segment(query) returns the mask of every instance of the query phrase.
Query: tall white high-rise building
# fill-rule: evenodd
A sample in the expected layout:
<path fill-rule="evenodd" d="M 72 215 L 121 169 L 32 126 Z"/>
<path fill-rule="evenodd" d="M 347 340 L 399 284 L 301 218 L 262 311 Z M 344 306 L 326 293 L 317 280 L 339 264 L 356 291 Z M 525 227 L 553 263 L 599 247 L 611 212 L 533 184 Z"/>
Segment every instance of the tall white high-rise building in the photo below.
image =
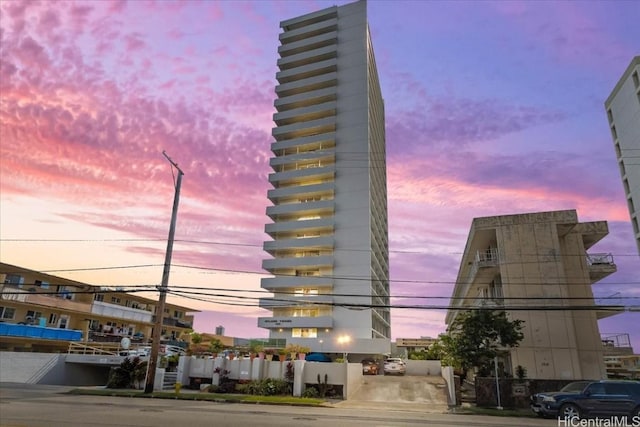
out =
<path fill-rule="evenodd" d="M 637 246 L 640 254 L 640 56 L 635 56 L 606 101 L 605 105 L 618 163 Z"/>
<path fill-rule="evenodd" d="M 310 347 L 313 351 L 357 353 L 385 353 L 389 352 L 390 330 L 387 202 L 384 107 L 367 20 L 366 0 L 333 7 L 280 22 L 281 27 L 277 79 L 272 150 L 269 199 L 273 203 L 266 212 L 271 221 L 264 230 L 272 239 L 264 243 L 264 250 L 272 256 L 263 261 L 263 268 L 275 277 L 262 279 L 261 286 L 274 294 L 273 298 L 261 298 L 260 306 L 271 311 L 273 316 L 258 318 L 258 326 L 270 330 L 270 336 Z"/>

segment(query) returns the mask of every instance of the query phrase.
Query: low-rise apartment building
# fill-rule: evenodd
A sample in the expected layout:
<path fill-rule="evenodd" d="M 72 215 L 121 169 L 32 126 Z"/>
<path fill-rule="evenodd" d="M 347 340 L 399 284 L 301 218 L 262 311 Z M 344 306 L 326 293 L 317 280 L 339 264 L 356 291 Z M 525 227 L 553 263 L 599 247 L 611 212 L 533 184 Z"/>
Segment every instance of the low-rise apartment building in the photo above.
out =
<path fill-rule="evenodd" d="M 133 342 L 147 342 L 151 337 L 155 321 L 157 300 L 126 292 L 122 288 L 95 286 L 0 262 L 0 322 L 7 324 L 16 324 L 55 329 L 80 331 L 81 340 L 95 342 L 119 342 L 123 337 L 127 337 Z M 179 339 L 181 334 L 193 328 L 193 313 L 197 311 L 186 307 L 167 303 L 165 308 L 163 319 L 162 339 L 169 341 Z M 39 339 L 35 336 L 21 337 L 14 333 L 0 334 L 0 350 L 44 351 L 61 350 L 66 344 L 64 339 Z"/>
<path fill-rule="evenodd" d="M 512 349 L 502 362 L 507 372 L 513 376 L 518 365 L 524 367 L 530 379 L 567 379 L 606 378 L 603 347 L 597 320 L 618 313 L 615 309 L 595 306 L 591 285 L 616 271 L 612 254 L 586 252 L 609 233 L 606 221 L 579 222 L 575 209 L 560 211 L 474 218 L 460 266 L 446 323 L 451 325 L 457 314 L 463 310 L 472 308 L 504 310 L 510 319 L 522 319 L 524 337 L 519 347 Z"/>

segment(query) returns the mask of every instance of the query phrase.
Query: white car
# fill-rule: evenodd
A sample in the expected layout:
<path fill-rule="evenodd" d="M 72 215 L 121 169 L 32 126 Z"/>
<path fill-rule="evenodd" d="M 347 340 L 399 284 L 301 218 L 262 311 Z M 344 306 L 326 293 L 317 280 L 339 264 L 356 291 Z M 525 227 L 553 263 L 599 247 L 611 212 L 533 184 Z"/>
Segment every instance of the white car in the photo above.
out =
<path fill-rule="evenodd" d="M 390 374 L 394 374 L 403 375 L 406 373 L 406 364 L 402 359 L 398 358 L 389 358 L 384 361 L 384 375 Z"/>

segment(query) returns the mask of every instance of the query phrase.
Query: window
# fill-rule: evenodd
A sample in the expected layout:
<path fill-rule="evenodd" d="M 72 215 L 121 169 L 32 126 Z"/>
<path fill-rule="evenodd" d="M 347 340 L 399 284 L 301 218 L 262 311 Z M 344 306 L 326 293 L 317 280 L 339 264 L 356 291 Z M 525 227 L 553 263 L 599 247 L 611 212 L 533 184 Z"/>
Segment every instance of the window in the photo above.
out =
<path fill-rule="evenodd" d="M 66 329 L 68 324 L 69 318 L 69 316 L 65 315 L 61 315 L 60 318 L 58 326 L 61 329 Z"/>
<path fill-rule="evenodd" d="M 319 314 L 319 310 L 317 309 L 297 309 L 293 311 L 293 317 L 317 317 Z"/>
<path fill-rule="evenodd" d="M 127 299 L 125 301 L 125 306 L 127 307 L 131 307 L 131 301 Z"/>
<path fill-rule="evenodd" d="M 20 285 L 24 283 L 24 279 L 22 276 L 13 274 L 6 274 L 4 282 L 5 284 L 9 284 Z"/>
<path fill-rule="evenodd" d="M 14 319 L 15 313 L 15 309 L 11 307 L 1 307 L 0 305 L 0 319 L 7 319 L 9 320 Z"/>
<path fill-rule="evenodd" d="M 73 294 L 70 289 L 64 286 L 58 286 L 57 290 L 58 294 L 55 296 L 65 299 L 72 300 L 73 298 Z"/>
<path fill-rule="evenodd" d="M 121 303 L 121 299 L 118 297 L 111 297 L 111 302 L 116 304 L 120 304 Z"/>
<path fill-rule="evenodd" d="M 97 301 L 104 301 L 104 294 L 95 294 L 94 296 L 94 300 Z"/>
<path fill-rule="evenodd" d="M 28 310 L 25 319 L 26 322 L 30 324 L 35 323 L 37 323 L 40 317 L 42 317 L 42 313 L 37 311 L 32 310 Z"/>
<path fill-rule="evenodd" d="M 640 78 L 637 70 L 632 75 L 633 85 L 634 83 L 635 88 L 636 88 L 640 87 Z"/>
<path fill-rule="evenodd" d="M 307 338 L 317 338 L 317 328 L 292 328 L 292 337 Z"/>
<path fill-rule="evenodd" d="M 294 295 L 298 297 L 302 296 L 313 295 L 318 295 L 318 289 L 300 288 L 296 288 L 294 291 Z"/>
<path fill-rule="evenodd" d="M 49 324 L 54 324 L 56 323 L 58 318 L 57 314 L 53 313 L 51 313 L 49 317 Z"/>
<path fill-rule="evenodd" d="M 607 110 L 607 114 L 609 122 L 609 123 L 613 123 L 613 117 L 611 109 L 609 109 Z"/>
<path fill-rule="evenodd" d="M 314 269 L 316 270 L 303 270 L 305 271 L 300 270 L 296 270 L 296 276 L 320 276 L 320 270 L 318 269 Z"/>
<path fill-rule="evenodd" d="M 617 131 L 615 126 L 612 126 L 611 128 L 611 132 L 614 140 L 617 140 L 618 138 Z"/>
<path fill-rule="evenodd" d="M 47 289 L 49 288 L 49 284 L 48 282 L 44 282 L 40 280 L 35 280 L 35 285 L 43 289 Z"/>

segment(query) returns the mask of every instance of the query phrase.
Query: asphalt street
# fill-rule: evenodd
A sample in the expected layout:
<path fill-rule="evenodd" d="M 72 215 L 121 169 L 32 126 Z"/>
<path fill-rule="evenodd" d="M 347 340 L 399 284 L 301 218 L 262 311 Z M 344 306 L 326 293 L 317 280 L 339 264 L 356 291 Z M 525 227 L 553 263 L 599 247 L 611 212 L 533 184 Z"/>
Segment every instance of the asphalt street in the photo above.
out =
<path fill-rule="evenodd" d="M 394 407 L 380 402 L 371 402 L 368 407 L 361 401 L 357 407 L 303 407 L 222 403 L 165 399 L 153 399 L 70 395 L 65 393 L 71 387 L 44 386 L 0 383 L 0 427 L 21 427 L 132 426 L 254 426 L 283 427 L 304 426 L 317 427 L 356 426 L 379 427 L 425 425 L 439 427 L 466 426 L 556 426 L 556 420 L 479 416 L 425 412 Z"/>

